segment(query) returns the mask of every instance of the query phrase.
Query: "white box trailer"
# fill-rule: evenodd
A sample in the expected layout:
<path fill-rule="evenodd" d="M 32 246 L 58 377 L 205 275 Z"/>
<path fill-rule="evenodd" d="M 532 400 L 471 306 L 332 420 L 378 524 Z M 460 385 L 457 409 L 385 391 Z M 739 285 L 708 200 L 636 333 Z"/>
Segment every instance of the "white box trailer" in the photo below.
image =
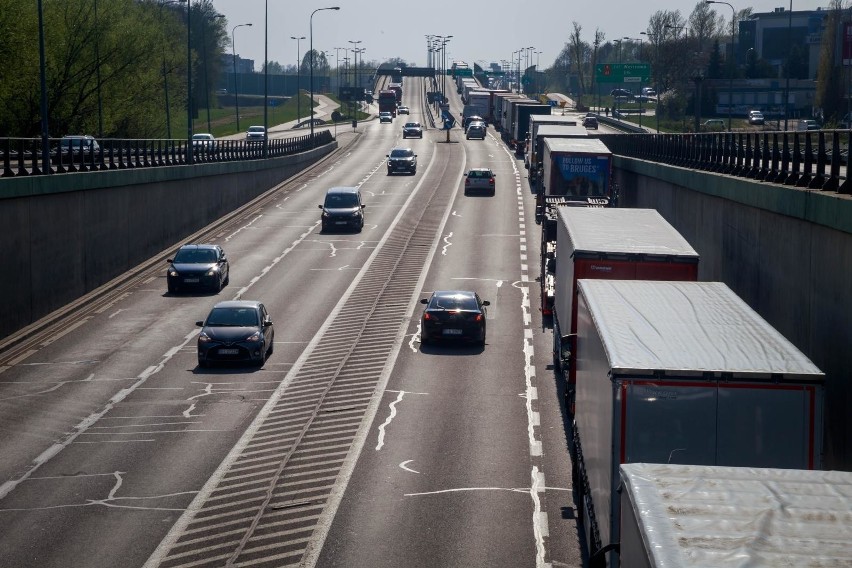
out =
<path fill-rule="evenodd" d="M 622 565 L 634 568 L 729 568 L 733 566 L 747 566 L 752 568 L 852 566 L 852 472 L 633 463 L 621 465 L 621 526 L 620 555 Z"/>
<path fill-rule="evenodd" d="M 722 283 L 612 280 L 580 280 L 577 313 L 576 396 L 572 445 L 574 486 L 578 496 L 578 511 L 592 556 L 619 540 L 619 465 L 629 463 L 662 463 L 818 470 L 822 464 L 824 374 L 801 352 Z M 609 565 L 618 566 L 618 555 L 612 553 Z"/>
<path fill-rule="evenodd" d="M 538 134 L 539 127 L 546 125 L 558 125 L 575 127 L 578 136 L 586 137 L 588 134 L 587 130 L 578 123 L 576 118 L 571 116 L 540 114 L 534 114 L 529 117 L 528 142 L 525 146 L 525 166 L 528 170 L 531 165 L 535 163 L 536 159 L 536 149 L 534 143 Z M 538 153 L 542 152 L 539 147 Z"/>

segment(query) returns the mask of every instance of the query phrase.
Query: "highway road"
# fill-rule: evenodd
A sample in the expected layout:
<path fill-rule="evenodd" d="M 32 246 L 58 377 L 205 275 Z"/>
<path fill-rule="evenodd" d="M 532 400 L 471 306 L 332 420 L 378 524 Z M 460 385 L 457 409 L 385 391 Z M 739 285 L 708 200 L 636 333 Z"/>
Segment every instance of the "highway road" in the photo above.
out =
<path fill-rule="evenodd" d="M 166 294 L 165 265 L 137 276 L 100 304 L 69 307 L 69 317 L 17 355 L 0 359 L 0 412 L 4 433 L 0 443 L 0 541 L 4 565 L 19 567 L 212 566 L 450 566 L 529 567 L 581 565 L 561 393 L 550 368 L 551 334 L 538 313 L 538 228 L 522 162 L 515 159 L 491 128 L 487 139 L 466 141 L 460 131 L 425 130 L 423 139 L 400 139 L 405 115 L 386 125 L 374 120 L 340 136 L 340 151 L 189 240 L 220 243 L 231 258 L 231 283 L 218 294 Z M 262 299 L 275 322 L 275 351 L 262 368 L 197 368 L 195 350 L 198 321 L 221 299 Z M 473 289 L 490 302 L 486 346 L 419 345 L 419 300 L 435 289 Z M 361 233 L 322 234 L 318 208 L 327 187 L 359 184 L 366 203 L 366 226 Z M 463 173 L 472 167 L 491 167 L 496 173 L 496 196 L 464 196 Z M 417 151 L 419 166 L 414 176 L 387 176 L 384 155 L 400 144 Z M 421 83 L 408 77 L 404 102 L 424 125 Z M 452 108 L 460 116 L 460 100 L 452 93 Z"/>

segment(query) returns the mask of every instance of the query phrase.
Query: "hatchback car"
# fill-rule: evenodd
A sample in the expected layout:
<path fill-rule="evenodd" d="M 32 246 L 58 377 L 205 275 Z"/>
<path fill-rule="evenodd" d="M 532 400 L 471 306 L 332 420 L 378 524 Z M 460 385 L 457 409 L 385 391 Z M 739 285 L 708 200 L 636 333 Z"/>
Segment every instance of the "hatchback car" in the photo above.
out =
<path fill-rule="evenodd" d="M 748 120 L 749 124 L 754 125 L 765 125 L 765 118 L 762 112 L 758 110 L 749 111 Z"/>
<path fill-rule="evenodd" d="M 254 143 L 258 143 L 262 142 L 266 140 L 267 134 L 266 130 L 264 126 L 250 126 L 247 131 L 245 138 L 246 142 Z"/>
<path fill-rule="evenodd" d="M 323 232 L 333 229 L 350 229 L 361 231 L 364 225 L 364 210 L 366 206 L 362 201 L 360 192 L 357 187 L 331 187 L 326 194 L 324 203 L 318 206 L 322 210 L 321 219 L 321 228 Z"/>
<path fill-rule="evenodd" d="M 100 151 L 100 147 L 95 138 L 89 135 L 68 135 L 62 137 L 58 147 L 53 157 L 53 163 L 58 164 L 60 161 L 65 163 L 89 161 L 95 155 Z"/>
<path fill-rule="evenodd" d="M 489 168 L 475 168 L 470 170 L 465 176 L 465 181 L 464 194 L 475 191 L 484 191 L 494 195 L 496 190 L 495 185 L 495 175 Z"/>
<path fill-rule="evenodd" d="M 211 244 L 187 244 L 179 248 L 174 258 L 166 260 L 170 265 L 166 274 L 168 292 L 174 293 L 180 290 L 191 289 L 206 289 L 218 292 L 229 283 L 229 262 L 224 251 L 220 246 Z"/>
<path fill-rule="evenodd" d="M 816 120 L 810 119 L 801 119 L 797 124 L 797 130 L 804 130 L 806 131 L 817 130 L 821 129 L 819 124 Z"/>
<path fill-rule="evenodd" d="M 418 122 L 407 122 L 403 127 L 402 132 L 402 136 L 405 140 L 405 138 L 413 137 L 422 138 L 423 136 L 422 125 Z"/>
<path fill-rule="evenodd" d="M 702 130 L 709 131 L 720 131 L 725 130 L 725 121 L 721 119 L 707 119 L 702 125 Z"/>
<path fill-rule="evenodd" d="M 215 143 L 215 139 L 213 135 L 209 133 L 197 133 L 192 135 L 192 144 L 195 151 L 209 152 L 213 150 Z"/>
<path fill-rule="evenodd" d="M 410 114 L 410 112 L 409 107 L 405 106 L 399 106 L 397 111 L 399 115 L 403 114 L 407 114 L 406 115 Z"/>
<path fill-rule="evenodd" d="M 411 148 L 394 148 L 387 156 L 387 169 L 388 175 L 399 172 L 404 172 L 415 175 L 417 167 L 417 156 Z"/>
<path fill-rule="evenodd" d="M 486 124 L 482 121 L 474 121 L 469 124 L 466 130 L 466 139 L 477 138 L 483 140 L 485 139 L 487 131 Z"/>
<path fill-rule="evenodd" d="M 274 348 L 274 330 L 273 323 L 266 308 L 260 301 L 222 301 L 215 305 L 204 321 L 197 321 L 196 325 L 202 328 L 197 341 L 197 358 L 199 367 L 206 367 L 211 364 L 230 362 L 247 362 L 262 366 Z"/>
<path fill-rule="evenodd" d="M 379 113 L 379 117 L 380 123 L 392 123 L 393 121 L 393 117 L 391 113 L 392 112 L 385 111 Z"/>
<path fill-rule="evenodd" d="M 582 122 L 582 126 L 588 129 L 598 129 L 599 125 L 598 120 L 596 116 L 585 116 Z"/>
<path fill-rule="evenodd" d="M 444 339 L 471 341 L 484 346 L 486 339 L 486 307 L 490 305 L 489 301 L 484 301 L 473 291 L 450 290 L 433 292 L 430 298 L 420 300 L 426 306 L 421 317 L 421 345 Z"/>

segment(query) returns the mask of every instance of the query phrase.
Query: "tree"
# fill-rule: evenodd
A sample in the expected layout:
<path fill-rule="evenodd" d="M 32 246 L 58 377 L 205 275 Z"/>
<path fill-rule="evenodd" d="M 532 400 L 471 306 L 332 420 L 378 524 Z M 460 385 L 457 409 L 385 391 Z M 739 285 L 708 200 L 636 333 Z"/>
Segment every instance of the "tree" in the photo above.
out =
<path fill-rule="evenodd" d="M 837 63 L 835 56 L 834 38 L 838 36 L 838 32 L 843 21 L 843 13 L 842 0 L 831 0 L 822 41 L 821 54 L 817 76 L 817 83 L 815 101 L 816 106 L 821 107 L 824 118 L 835 120 L 842 116 L 846 110 L 844 102 L 844 88 L 841 73 L 837 72 Z"/>
<path fill-rule="evenodd" d="M 585 52 L 588 50 L 588 46 L 581 39 L 581 33 L 582 27 L 576 21 L 572 22 L 573 30 L 569 37 L 571 56 L 577 72 L 579 87 L 579 92 L 582 96 L 586 91 L 585 84 L 585 77 L 583 71 L 583 60 Z"/>

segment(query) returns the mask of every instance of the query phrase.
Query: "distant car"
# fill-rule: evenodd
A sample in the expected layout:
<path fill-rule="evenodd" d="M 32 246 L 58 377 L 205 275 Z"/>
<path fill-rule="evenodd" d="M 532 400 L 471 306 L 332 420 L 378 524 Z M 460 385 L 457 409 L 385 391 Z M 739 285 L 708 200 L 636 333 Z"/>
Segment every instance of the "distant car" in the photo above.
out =
<path fill-rule="evenodd" d="M 352 229 L 359 232 L 363 229 L 365 204 L 363 204 L 359 188 L 355 187 L 333 187 L 328 189 L 323 204 L 317 206 L 322 209 L 321 220 L 321 231 L 326 232 L 332 229 Z"/>
<path fill-rule="evenodd" d="M 797 130 L 804 131 L 820 130 L 820 126 L 816 120 L 810 119 L 804 119 L 798 121 L 797 126 Z"/>
<path fill-rule="evenodd" d="M 474 191 L 481 190 L 492 194 L 493 196 L 496 192 L 495 175 L 489 168 L 472 168 L 465 176 L 465 182 L 464 193 L 467 194 Z"/>
<path fill-rule="evenodd" d="M 219 88 L 221 89 L 217 89 L 216 94 L 219 95 L 226 95 L 228 94 L 228 90 L 225 88 Z"/>
<path fill-rule="evenodd" d="M 598 120 L 596 116 L 587 116 L 583 118 L 582 125 L 583 127 L 597 130 L 599 126 Z"/>
<path fill-rule="evenodd" d="M 259 143 L 264 141 L 267 137 L 267 132 L 265 126 L 251 126 L 247 129 L 245 140 L 250 143 Z"/>
<path fill-rule="evenodd" d="M 656 96 L 656 92 L 653 88 L 647 87 L 643 87 L 642 90 L 642 94 L 647 97 L 654 97 Z"/>
<path fill-rule="evenodd" d="M 229 262 L 224 251 L 220 246 L 211 244 L 188 244 L 180 247 L 173 258 L 166 260 L 170 265 L 166 272 L 168 293 L 174 293 L 180 290 L 195 289 L 206 289 L 218 292 L 229 283 Z"/>
<path fill-rule="evenodd" d="M 486 341 L 486 307 L 490 305 L 489 301 L 483 301 L 474 291 L 450 290 L 434 291 L 429 299 L 422 298 L 420 302 L 426 306 L 421 317 L 421 345 L 445 339 L 471 341 L 484 346 Z"/>
<path fill-rule="evenodd" d="M 392 123 L 393 121 L 393 117 L 391 113 L 392 112 L 385 111 L 379 113 L 379 117 L 380 123 Z"/>
<path fill-rule="evenodd" d="M 405 140 L 405 138 L 413 137 L 422 138 L 423 136 L 422 125 L 418 122 L 407 122 L 403 127 L 402 132 L 402 136 Z"/>
<path fill-rule="evenodd" d="M 388 175 L 399 172 L 406 172 L 412 174 L 416 174 L 417 164 L 417 156 L 411 148 L 394 148 L 387 156 L 387 171 Z"/>
<path fill-rule="evenodd" d="M 720 131 L 725 130 L 726 124 L 723 119 L 707 119 L 702 125 L 702 129 L 706 131 Z"/>
<path fill-rule="evenodd" d="M 215 143 L 215 137 L 209 133 L 197 133 L 192 136 L 193 149 L 197 151 L 203 151 L 205 152 L 213 150 Z"/>
<path fill-rule="evenodd" d="M 484 122 L 484 118 L 478 115 L 472 115 L 463 117 L 462 126 L 466 129 L 470 123 L 475 122 Z"/>
<path fill-rule="evenodd" d="M 617 98 L 625 98 L 630 99 L 634 98 L 634 94 L 625 89 L 619 88 L 611 90 L 610 95 Z"/>
<path fill-rule="evenodd" d="M 406 115 L 410 114 L 410 112 L 409 107 L 405 106 L 399 106 L 397 110 L 397 113 L 401 115 L 402 114 L 406 114 Z"/>
<path fill-rule="evenodd" d="M 199 367 L 206 367 L 212 364 L 230 362 L 247 362 L 262 366 L 274 348 L 274 330 L 273 323 L 266 308 L 260 301 L 222 301 L 215 305 L 204 321 L 196 321 L 196 325 L 202 328 L 197 341 L 197 358 Z"/>
<path fill-rule="evenodd" d="M 89 135 L 68 135 L 61 138 L 57 149 L 53 157 L 53 163 L 58 164 L 59 162 L 68 163 L 74 162 L 81 163 L 85 160 L 90 160 L 92 156 L 100 151 L 100 147 L 95 138 Z"/>
<path fill-rule="evenodd" d="M 487 128 L 485 122 L 481 121 L 475 121 L 469 123 L 466 130 L 466 139 L 476 138 L 484 140 L 487 134 Z"/>
<path fill-rule="evenodd" d="M 749 111 L 748 120 L 749 124 L 756 125 L 765 125 L 765 118 L 762 112 L 758 110 Z"/>

